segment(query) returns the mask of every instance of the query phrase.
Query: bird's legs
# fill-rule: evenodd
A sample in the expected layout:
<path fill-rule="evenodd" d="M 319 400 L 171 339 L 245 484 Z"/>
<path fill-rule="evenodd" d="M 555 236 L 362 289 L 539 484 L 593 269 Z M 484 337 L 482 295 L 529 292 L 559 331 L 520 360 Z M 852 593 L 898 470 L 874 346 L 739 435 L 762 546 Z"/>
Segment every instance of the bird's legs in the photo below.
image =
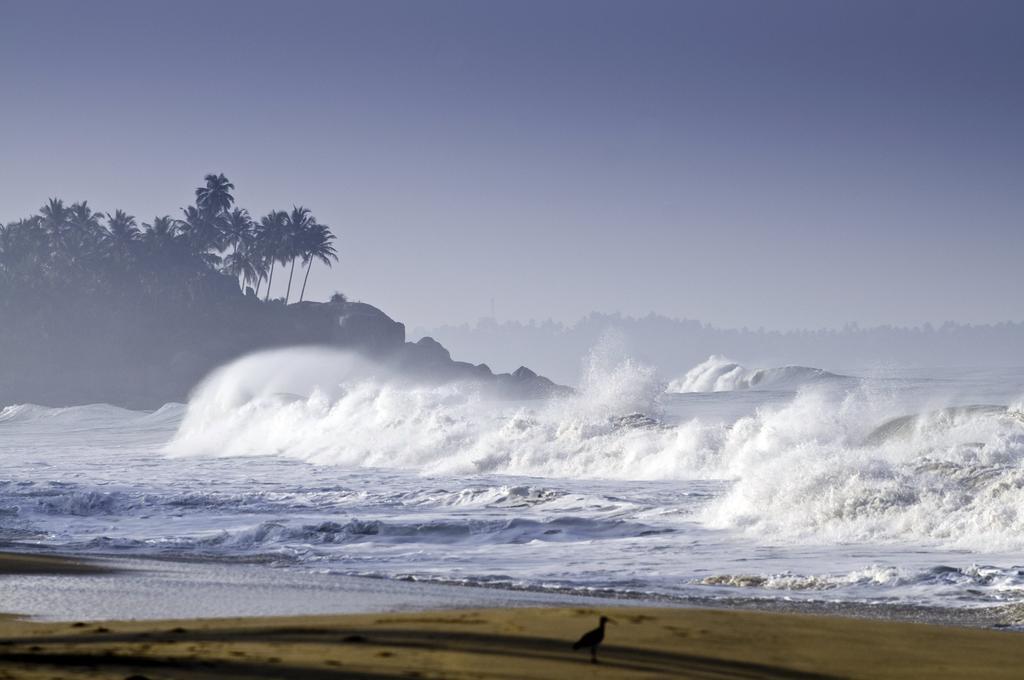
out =
<path fill-rule="evenodd" d="M 598 663 L 596 653 L 596 647 L 591 647 L 591 662 L 594 664 Z"/>

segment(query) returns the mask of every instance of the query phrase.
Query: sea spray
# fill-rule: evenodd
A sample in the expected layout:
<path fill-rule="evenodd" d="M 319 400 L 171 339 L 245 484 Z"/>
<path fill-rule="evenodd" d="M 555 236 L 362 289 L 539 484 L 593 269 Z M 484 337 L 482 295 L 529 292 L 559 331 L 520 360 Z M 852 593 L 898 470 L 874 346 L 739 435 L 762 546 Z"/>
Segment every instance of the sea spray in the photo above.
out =
<path fill-rule="evenodd" d="M 503 472 L 524 471 L 538 475 L 619 476 L 622 457 L 643 457 L 637 447 L 651 447 L 649 428 L 635 428 L 617 418 L 653 410 L 659 390 L 652 371 L 629 360 L 616 361 L 599 352 L 589 359 L 580 391 L 574 395 L 535 402 L 494 402 L 486 400 L 475 383 L 415 384 L 359 356 L 335 350 L 288 349 L 250 355 L 218 370 L 196 389 L 180 429 L 166 450 L 172 455 L 282 455 L 314 463 L 346 466 L 411 468 L 431 473 Z"/>
<path fill-rule="evenodd" d="M 793 392 L 748 390 L 695 394 L 663 394 L 657 376 L 613 347 L 603 347 L 586 361 L 578 395 L 563 400 L 494 402 L 468 384 L 426 385 L 408 381 L 358 357 L 308 349 L 256 356 L 226 367 L 195 392 L 190 403 L 145 413 L 94 405 L 61 409 L 11 407 L 0 420 L 0 537 L 74 552 L 267 561 L 282 567 L 483 584 L 656 593 L 673 596 L 859 599 L 967 606 L 1024 599 L 1021 520 L 1022 380 L 1009 376 L 942 379 L 813 382 Z M 952 400 L 950 386 L 967 386 Z"/>
<path fill-rule="evenodd" d="M 796 389 L 804 385 L 821 381 L 850 380 L 847 376 L 838 375 L 818 368 L 799 366 L 786 366 L 762 369 L 750 369 L 719 355 L 712 355 L 708 359 L 689 370 L 682 378 L 670 381 L 666 389 L 669 393 L 691 393 L 722 392 L 753 389 Z"/>
<path fill-rule="evenodd" d="M 738 530 L 762 540 L 870 542 L 915 539 L 962 547 L 983 545 L 1024 546 L 1024 521 L 1016 512 L 1024 498 L 1024 420 L 1005 407 L 926 411 L 885 437 L 878 434 L 903 408 L 895 396 L 867 381 L 837 390 L 833 383 L 816 383 L 799 389 L 790 400 L 768 403 L 731 422 L 679 413 L 669 418 L 656 398 L 660 385 L 651 370 L 603 349 L 589 357 L 577 395 L 533 403 L 488 402 L 471 384 L 412 385 L 355 356 L 333 351 L 284 350 L 250 356 L 217 372 L 196 391 L 181 427 L 167 449 L 173 455 L 278 455 L 318 464 L 354 468 L 400 468 L 433 475 L 470 474 L 528 475 L 548 478 L 645 480 L 732 479 L 729 490 L 700 511 L 699 520 L 711 528 Z"/>
<path fill-rule="evenodd" d="M 837 404 L 824 399 L 822 391 L 804 390 L 786 407 L 764 411 L 736 422 L 722 451 L 723 464 L 736 481 L 729 491 L 704 509 L 700 517 L 711 527 L 744 529 L 749 534 L 776 541 L 882 543 L 903 540 L 921 540 L 954 548 L 983 549 L 1019 549 L 1024 546 L 1024 516 L 1017 512 L 1024 502 L 1024 420 L 1006 407 L 942 409 L 913 416 L 910 425 L 880 438 L 871 425 L 880 421 L 878 402 L 866 399 L 863 390 L 852 391 Z"/>

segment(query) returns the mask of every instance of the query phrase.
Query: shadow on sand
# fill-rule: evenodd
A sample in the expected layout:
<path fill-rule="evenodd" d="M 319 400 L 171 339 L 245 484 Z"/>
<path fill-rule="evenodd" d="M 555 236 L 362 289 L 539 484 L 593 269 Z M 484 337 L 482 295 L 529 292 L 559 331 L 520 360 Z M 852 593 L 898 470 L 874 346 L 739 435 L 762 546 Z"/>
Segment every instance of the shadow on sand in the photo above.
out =
<path fill-rule="evenodd" d="M 701 678 L 821 678 L 830 677 L 776 666 L 609 644 L 601 647 L 601 663 L 593 667 L 588 656 L 574 651 L 564 639 L 458 631 L 437 631 L 397 628 L 372 630 L 285 627 L 206 630 L 183 630 L 119 633 L 96 627 L 76 634 L 0 640 L 0 670 L 15 671 L 19 668 L 37 673 L 48 666 L 68 674 L 123 673 L 125 677 L 170 674 L 174 677 L 383 678 L 433 677 L 519 678 L 526 677 L 573 677 L 585 672 L 603 677 L 679 676 Z M 452 664 L 421 663 L 428 658 L 476 658 L 477 671 L 460 662 Z"/>

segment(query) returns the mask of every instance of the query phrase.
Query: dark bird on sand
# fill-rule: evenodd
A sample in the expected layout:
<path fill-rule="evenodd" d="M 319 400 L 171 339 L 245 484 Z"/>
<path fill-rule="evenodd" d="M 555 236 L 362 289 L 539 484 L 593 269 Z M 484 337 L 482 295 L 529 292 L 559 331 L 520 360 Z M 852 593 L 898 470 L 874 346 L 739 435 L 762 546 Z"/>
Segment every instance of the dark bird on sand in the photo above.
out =
<path fill-rule="evenodd" d="M 589 648 L 591 653 L 591 663 L 597 663 L 596 651 L 598 646 L 603 642 L 605 634 L 605 624 L 608 622 L 615 622 L 605 616 L 601 616 L 598 627 L 584 634 L 573 646 L 574 650 L 585 648 Z"/>

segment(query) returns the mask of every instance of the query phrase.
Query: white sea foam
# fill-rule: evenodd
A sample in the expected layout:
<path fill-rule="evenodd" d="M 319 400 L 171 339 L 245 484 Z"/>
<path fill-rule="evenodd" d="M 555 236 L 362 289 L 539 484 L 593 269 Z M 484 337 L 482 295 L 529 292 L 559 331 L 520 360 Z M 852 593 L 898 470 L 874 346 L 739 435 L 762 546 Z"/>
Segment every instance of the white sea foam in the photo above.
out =
<path fill-rule="evenodd" d="M 426 386 L 409 382 L 364 359 L 332 350 L 284 350 L 250 356 L 216 371 L 198 388 L 187 406 L 171 405 L 148 415 L 101 405 L 56 409 L 21 405 L 0 411 L 0 538 L 50 542 L 68 549 L 224 557 L 236 555 L 350 572 L 444 580 L 652 591 L 671 594 L 755 592 L 757 596 L 899 597 L 980 602 L 1023 599 L 1024 523 L 1024 418 L 1018 377 L 983 384 L 977 404 L 936 392 L 930 379 L 912 383 L 841 380 L 814 381 L 793 391 L 743 390 L 714 394 L 665 394 L 655 373 L 606 345 L 587 360 L 577 395 L 546 401 L 490 402 L 471 385 Z"/>
<path fill-rule="evenodd" d="M 802 366 L 788 366 L 760 369 L 750 369 L 719 355 L 713 355 L 706 360 L 688 371 L 684 377 L 672 381 L 668 384 L 667 391 L 673 393 L 688 393 L 721 392 L 754 389 L 794 389 L 813 382 L 841 379 L 845 377 L 821 369 Z"/>
<path fill-rule="evenodd" d="M 324 350 L 283 350 L 252 355 L 217 371 L 196 390 L 176 437 L 167 448 L 172 455 L 282 455 L 314 463 L 355 467 L 397 467 L 433 473 L 509 472 L 550 476 L 630 476 L 649 466 L 644 478 L 664 478 L 673 473 L 658 469 L 657 458 L 677 432 L 653 427 L 651 417 L 629 418 L 638 413 L 657 413 L 658 384 L 652 371 L 629 360 L 615 361 L 600 355 L 590 357 L 579 394 L 544 402 L 510 405 L 487 402 L 472 384 L 412 385 L 377 370 L 371 363 L 343 352 Z M 315 371 L 293 372 L 285 368 L 291 365 L 315 367 Z M 278 378 L 283 370 L 288 381 Z"/>
<path fill-rule="evenodd" d="M 805 386 L 791 400 L 765 405 L 729 424 L 685 415 L 668 419 L 656 399 L 658 383 L 652 371 L 629 361 L 592 356 L 577 395 L 537 404 L 502 405 L 483 400 L 471 386 L 422 387 L 404 384 L 352 355 L 328 351 L 285 350 L 251 356 L 220 370 L 198 389 L 169 451 L 174 455 L 279 455 L 324 465 L 409 469 L 428 474 L 503 474 L 551 477 L 638 480 L 723 478 L 735 480 L 728 492 L 702 509 L 701 518 L 710 527 L 736 529 L 759 537 L 790 541 L 866 541 L 925 540 L 958 547 L 1024 548 L 1024 439 L 1024 417 L 1006 406 L 939 410 L 894 420 L 896 401 L 866 384 L 844 391 Z"/>

